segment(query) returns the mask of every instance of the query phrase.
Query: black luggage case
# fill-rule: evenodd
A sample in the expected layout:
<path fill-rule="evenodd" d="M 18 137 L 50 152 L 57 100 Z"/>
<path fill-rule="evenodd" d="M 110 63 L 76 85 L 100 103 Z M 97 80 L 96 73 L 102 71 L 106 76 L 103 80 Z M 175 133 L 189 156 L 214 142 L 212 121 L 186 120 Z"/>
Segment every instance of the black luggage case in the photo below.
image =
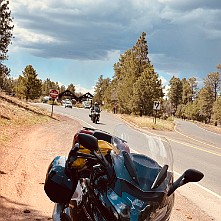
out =
<path fill-rule="evenodd" d="M 70 200 L 76 188 L 78 180 L 69 174 L 68 174 L 66 168 L 65 170 L 65 166 L 67 158 L 64 156 L 56 156 L 49 166 L 46 176 L 44 187 L 45 192 L 50 199 L 52 201 L 56 203 L 68 203 Z"/>

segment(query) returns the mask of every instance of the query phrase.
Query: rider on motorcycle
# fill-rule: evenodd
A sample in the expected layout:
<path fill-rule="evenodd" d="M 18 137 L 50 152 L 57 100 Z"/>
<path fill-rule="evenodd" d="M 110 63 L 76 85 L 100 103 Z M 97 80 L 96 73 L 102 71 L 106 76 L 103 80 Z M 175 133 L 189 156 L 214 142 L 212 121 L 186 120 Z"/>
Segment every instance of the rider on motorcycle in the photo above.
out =
<path fill-rule="evenodd" d="M 95 102 L 93 106 L 91 108 L 91 114 L 93 111 L 100 112 L 100 108 L 98 102 Z"/>

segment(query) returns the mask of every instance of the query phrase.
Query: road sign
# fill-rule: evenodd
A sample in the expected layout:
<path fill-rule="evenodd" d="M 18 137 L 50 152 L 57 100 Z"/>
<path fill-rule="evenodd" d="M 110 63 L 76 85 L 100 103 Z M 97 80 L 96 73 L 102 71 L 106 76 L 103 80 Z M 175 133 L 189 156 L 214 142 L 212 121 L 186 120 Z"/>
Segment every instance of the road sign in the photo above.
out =
<path fill-rule="evenodd" d="M 154 101 L 153 109 L 156 110 L 160 110 L 161 106 L 160 105 L 160 101 Z"/>
<path fill-rule="evenodd" d="M 57 98 L 59 93 L 58 90 L 54 89 L 51 89 L 49 93 L 49 95 L 52 99 L 56 99 Z"/>

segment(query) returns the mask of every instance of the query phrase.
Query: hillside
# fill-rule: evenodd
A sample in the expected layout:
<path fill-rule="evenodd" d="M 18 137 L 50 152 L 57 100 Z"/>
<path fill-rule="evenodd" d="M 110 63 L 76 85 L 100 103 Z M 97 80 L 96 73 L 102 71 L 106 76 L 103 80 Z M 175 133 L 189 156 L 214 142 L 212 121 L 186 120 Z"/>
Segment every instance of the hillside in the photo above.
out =
<path fill-rule="evenodd" d="M 32 125 L 46 122 L 50 120 L 50 113 L 36 107 L 24 101 L 22 101 L 14 97 L 9 96 L 2 92 L 0 92 L 0 146 L 1 146 L 8 142 L 15 132 L 16 134 L 19 129 L 25 128 Z"/>

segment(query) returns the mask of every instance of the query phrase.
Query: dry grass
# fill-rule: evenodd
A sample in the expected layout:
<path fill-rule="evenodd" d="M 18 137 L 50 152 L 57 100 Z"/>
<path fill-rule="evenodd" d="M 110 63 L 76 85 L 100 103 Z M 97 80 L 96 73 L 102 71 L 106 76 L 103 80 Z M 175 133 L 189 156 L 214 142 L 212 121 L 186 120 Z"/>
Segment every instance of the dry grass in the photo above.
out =
<path fill-rule="evenodd" d="M 16 135 L 16 130 L 18 130 L 23 127 L 24 128 L 32 125 L 44 123 L 50 120 L 50 113 L 43 110 L 30 104 L 13 97 L 5 95 L 3 92 L 0 92 L 0 145 L 2 145 L 6 142 L 10 140 L 11 136 L 15 133 Z"/>
<path fill-rule="evenodd" d="M 127 115 L 118 115 L 123 119 L 140 127 L 145 128 L 156 130 L 162 130 L 173 131 L 174 129 L 174 123 L 173 121 L 158 119 L 157 117 L 156 122 L 155 124 L 154 119 L 154 118 L 144 116 L 140 117 L 141 116 Z"/>

